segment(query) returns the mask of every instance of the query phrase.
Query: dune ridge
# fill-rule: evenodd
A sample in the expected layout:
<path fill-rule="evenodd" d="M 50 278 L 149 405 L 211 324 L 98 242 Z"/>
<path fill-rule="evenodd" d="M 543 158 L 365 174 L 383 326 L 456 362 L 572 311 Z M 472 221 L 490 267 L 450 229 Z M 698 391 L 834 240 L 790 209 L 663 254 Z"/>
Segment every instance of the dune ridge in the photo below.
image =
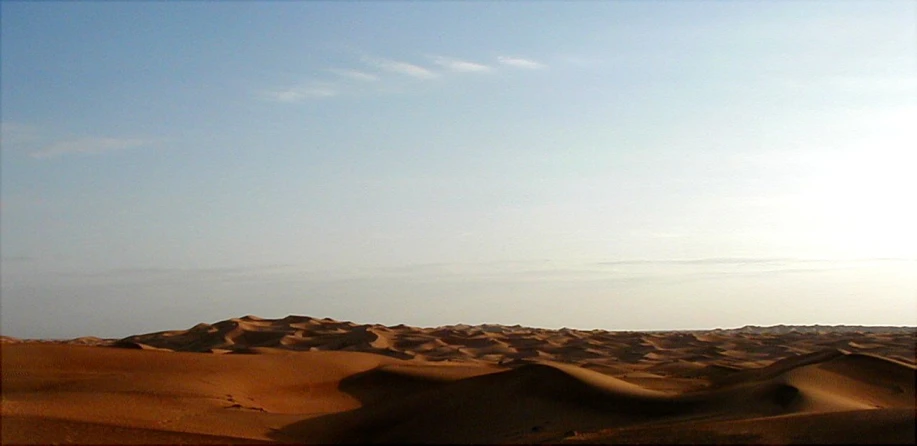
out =
<path fill-rule="evenodd" d="M 168 443 L 172 444 L 245 443 L 523 443 L 914 443 L 917 414 L 913 331 L 794 331 L 777 334 L 740 331 L 676 332 L 635 332 L 462 325 L 428 328 L 358 324 L 296 315 L 273 320 L 248 316 L 191 328 L 138 335 L 118 340 L 79 338 L 70 342 L 31 342 L 5 337 L 0 344 L 2 364 L 2 443 Z"/>
<path fill-rule="evenodd" d="M 228 353 L 244 352 L 253 347 L 264 347 L 303 351 L 354 351 L 379 354 L 396 358 L 432 361 L 460 361 L 496 364 L 507 364 L 556 359 L 586 367 L 599 369 L 624 364 L 664 374 L 677 363 L 688 369 L 702 361 L 704 369 L 715 365 L 718 369 L 761 367 L 785 357 L 834 349 L 852 353 L 869 353 L 916 365 L 914 341 L 917 328 L 892 327 L 887 331 L 874 332 L 867 328 L 854 331 L 844 328 L 836 332 L 817 325 L 818 330 L 806 330 L 800 327 L 750 328 L 684 332 L 617 332 L 601 330 L 549 329 L 485 324 L 480 326 L 460 325 L 430 328 L 365 324 L 291 315 L 281 319 L 266 319 L 250 316 L 230 319 L 212 324 L 199 324 L 189 329 L 165 331 L 132 336 L 110 342 L 113 346 L 132 348 L 155 348 L 175 351 Z"/>

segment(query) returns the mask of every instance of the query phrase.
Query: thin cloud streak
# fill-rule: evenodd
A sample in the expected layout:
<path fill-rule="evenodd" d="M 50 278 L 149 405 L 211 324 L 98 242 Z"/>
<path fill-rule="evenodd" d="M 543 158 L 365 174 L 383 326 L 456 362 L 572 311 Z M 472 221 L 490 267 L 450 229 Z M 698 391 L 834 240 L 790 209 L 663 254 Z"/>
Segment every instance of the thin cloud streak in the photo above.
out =
<path fill-rule="evenodd" d="M 271 90 L 263 92 L 262 95 L 265 99 L 276 102 L 289 103 L 296 103 L 311 99 L 332 97 L 339 94 L 338 90 L 329 84 L 319 83 L 315 83 L 307 85 L 278 90 Z"/>
<path fill-rule="evenodd" d="M 432 79 L 438 77 L 437 74 L 423 67 L 405 62 L 383 59 L 364 57 L 363 61 L 376 67 L 384 71 L 405 75 L 419 79 Z"/>
<path fill-rule="evenodd" d="M 497 58 L 499 62 L 504 65 L 518 68 L 531 69 L 542 69 L 547 66 L 539 62 L 528 59 L 513 57 L 501 56 Z"/>
<path fill-rule="evenodd" d="M 68 282 L 77 283 L 98 283 L 109 282 L 122 284 L 127 283 L 200 283 L 217 281 L 222 282 L 273 282 L 278 280 L 287 281 L 293 278 L 308 278 L 308 272 L 287 264 L 274 264 L 270 265 L 259 265 L 228 267 L 194 268 L 140 267 L 129 267 L 97 271 L 73 271 L 56 273 L 58 278 Z"/>
<path fill-rule="evenodd" d="M 78 276 L 93 277 L 103 276 L 110 277 L 138 276 L 147 275 L 202 275 L 221 276 L 243 274 L 255 274 L 259 273 L 283 271 L 290 269 L 294 265 L 286 264 L 269 264 L 267 265 L 257 265 L 222 267 L 196 268 L 145 267 L 128 267 L 105 270 L 106 271 L 83 273 L 74 273 Z"/>
<path fill-rule="evenodd" d="M 303 84 L 282 88 L 264 89 L 255 93 L 263 100 L 272 102 L 294 104 L 317 99 L 329 98 L 345 94 L 359 94 L 366 91 L 351 81 L 379 84 L 382 92 L 386 89 L 391 77 L 385 78 L 384 73 L 390 73 L 422 80 L 438 79 L 443 72 L 470 73 L 485 73 L 494 71 L 496 67 L 476 62 L 443 56 L 426 55 L 433 64 L 441 68 L 439 72 L 411 63 L 367 55 L 363 55 L 360 60 L 377 71 L 348 68 L 324 68 L 323 70 L 338 77 L 336 81 L 313 80 Z M 547 66 L 537 61 L 522 58 L 502 56 L 498 58 L 500 65 L 532 70 L 545 68 Z"/>
<path fill-rule="evenodd" d="M 667 265 L 741 265 L 746 264 L 751 265 L 778 264 L 782 265 L 789 264 L 816 263 L 839 263 L 862 262 L 912 262 L 917 261 L 917 259 L 899 258 L 886 257 L 876 258 L 834 259 L 771 258 L 745 258 L 737 257 L 735 258 L 708 258 L 686 259 L 646 260 L 626 260 L 597 262 L 596 264 L 600 266 L 652 265 L 654 264 Z"/>
<path fill-rule="evenodd" d="M 12 145 L 36 142 L 40 136 L 36 128 L 32 126 L 13 122 L 0 122 L 0 147 L 7 148 Z"/>
<path fill-rule="evenodd" d="M 455 72 L 486 72 L 491 71 L 491 67 L 481 64 L 473 62 L 437 56 L 438 57 L 433 57 L 433 62 L 438 65 Z"/>
<path fill-rule="evenodd" d="M 805 262 L 806 260 L 787 258 L 700 258 L 696 259 L 677 259 L 655 260 L 630 260 L 608 261 L 598 262 L 597 265 L 608 266 L 641 265 L 663 264 L 670 265 L 717 265 L 754 264 L 767 264 L 795 262 Z M 818 261 L 816 260 L 807 260 L 810 261 Z"/>
<path fill-rule="evenodd" d="M 54 159 L 69 155 L 77 154 L 82 155 L 96 155 L 129 149 L 138 147 L 148 145 L 151 141 L 140 139 L 108 138 L 109 137 L 94 137 L 92 138 L 85 138 L 55 142 L 39 150 L 32 152 L 30 156 L 37 159 Z"/>
<path fill-rule="evenodd" d="M 26 262 L 30 262 L 34 260 L 34 258 L 30 256 L 22 255 L 18 255 L 16 256 L 6 256 L 2 257 L 2 262 L 7 263 L 15 262 L 16 263 Z M 0 203 L 0 208 L 2 208 L 2 203 Z"/>
<path fill-rule="evenodd" d="M 351 69 L 328 69 L 328 71 L 342 77 L 354 80 L 370 82 L 378 81 L 378 76 L 372 74 L 357 70 Z"/>

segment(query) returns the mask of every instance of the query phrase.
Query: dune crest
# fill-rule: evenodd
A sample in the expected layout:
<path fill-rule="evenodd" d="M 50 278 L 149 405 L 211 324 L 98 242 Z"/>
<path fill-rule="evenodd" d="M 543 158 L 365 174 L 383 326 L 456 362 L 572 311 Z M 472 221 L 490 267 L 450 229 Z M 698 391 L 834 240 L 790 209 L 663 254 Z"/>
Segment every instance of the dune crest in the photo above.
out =
<path fill-rule="evenodd" d="M 464 325 L 430 328 L 358 324 L 296 315 L 274 320 L 247 316 L 190 328 L 131 336 L 117 341 L 86 337 L 68 341 L 34 342 L 4 337 L 2 341 L 2 443 L 326 443 L 671 443 L 675 440 L 691 443 L 914 443 L 916 413 L 914 331 L 781 331 L 635 332 Z"/>
<path fill-rule="evenodd" d="M 189 329 L 158 332 L 132 336 L 113 342 L 115 346 L 132 347 L 138 345 L 176 351 L 203 352 L 243 350 L 253 347 L 268 347 L 302 351 L 342 350 L 375 353 L 400 359 L 456 361 L 507 364 L 546 360 L 558 360 L 591 368 L 613 367 L 622 363 L 662 371 L 676 361 L 689 368 L 694 364 L 741 369 L 763 367 L 783 358 L 832 350 L 877 355 L 917 366 L 913 344 L 915 329 L 893 327 L 887 332 L 874 332 L 862 327 L 857 330 L 843 328 L 836 332 L 825 326 L 810 330 L 800 327 L 744 327 L 740 329 L 687 332 L 613 332 L 603 330 L 549 329 L 487 324 L 475 326 L 461 324 L 434 328 L 418 328 L 400 324 L 392 327 L 291 315 L 281 319 L 268 319 L 246 316 L 209 324 L 201 323 Z"/>

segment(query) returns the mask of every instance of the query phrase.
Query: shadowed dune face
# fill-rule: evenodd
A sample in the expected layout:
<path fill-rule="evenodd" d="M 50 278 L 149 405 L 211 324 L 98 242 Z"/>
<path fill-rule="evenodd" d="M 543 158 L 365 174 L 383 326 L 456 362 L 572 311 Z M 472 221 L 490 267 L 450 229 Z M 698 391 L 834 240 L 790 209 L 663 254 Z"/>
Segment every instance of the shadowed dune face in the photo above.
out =
<path fill-rule="evenodd" d="M 248 316 L 189 329 L 132 336 L 119 341 L 82 338 L 69 342 L 29 342 L 8 338 L 2 339 L 2 443 L 232 443 L 236 442 L 329 443 L 548 443 L 577 442 L 640 443 L 735 443 L 914 442 L 915 398 L 914 331 L 777 333 L 742 331 L 643 333 L 542 329 L 493 326 L 459 326 L 425 329 L 402 326 L 365 325 L 299 316 L 273 320 Z"/>

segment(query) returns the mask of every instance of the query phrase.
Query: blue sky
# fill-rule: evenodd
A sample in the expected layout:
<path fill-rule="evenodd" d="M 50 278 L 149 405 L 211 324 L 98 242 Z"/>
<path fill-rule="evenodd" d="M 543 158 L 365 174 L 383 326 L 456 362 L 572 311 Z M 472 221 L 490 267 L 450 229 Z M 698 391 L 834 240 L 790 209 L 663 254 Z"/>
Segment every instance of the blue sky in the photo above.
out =
<path fill-rule="evenodd" d="M 496 323 L 620 330 L 692 329 L 777 324 L 917 325 L 917 208 L 913 205 L 917 159 L 917 6 L 911 1 L 715 2 L 2 2 L 0 218 L 3 334 L 22 337 L 118 336 L 176 328 L 248 314 L 269 317 L 301 314 L 361 322 L 433 326 L 457 323 Z"/>

